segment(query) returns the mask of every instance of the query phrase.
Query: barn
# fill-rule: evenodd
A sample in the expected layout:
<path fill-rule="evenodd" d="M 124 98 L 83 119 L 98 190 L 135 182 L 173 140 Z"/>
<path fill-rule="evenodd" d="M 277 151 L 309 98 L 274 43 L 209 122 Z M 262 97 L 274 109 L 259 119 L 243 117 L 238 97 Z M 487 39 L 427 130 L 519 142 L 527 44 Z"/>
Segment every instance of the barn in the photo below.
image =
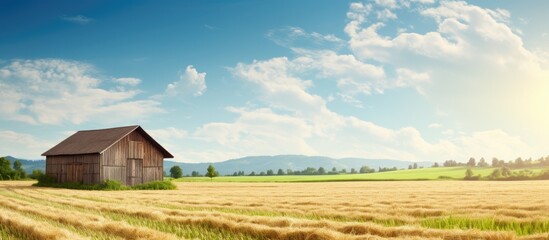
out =
<path fill-rule="evenodd" d="M 138 125 L 105 129 L 87 130 L 77 132 L 42 154 L 42 156 L 46 156 L 46 175 L 53 177 L 59 182 L 75 182 L 87 184 L 94 184 L 103 182 L 107 180 L 117 180 L 129 186 L 163 179 L 163 158 L 173 158 L 173 156 Z"/>

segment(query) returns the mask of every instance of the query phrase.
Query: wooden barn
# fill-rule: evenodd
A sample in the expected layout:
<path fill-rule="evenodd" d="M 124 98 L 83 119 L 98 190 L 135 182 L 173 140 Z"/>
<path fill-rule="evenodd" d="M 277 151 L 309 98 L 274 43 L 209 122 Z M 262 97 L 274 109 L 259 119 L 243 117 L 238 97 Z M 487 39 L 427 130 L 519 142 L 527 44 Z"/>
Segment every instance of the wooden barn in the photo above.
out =
<path fill-rule="evenodd" d="M 174 157 L 138 125 L 105 129 L 79 131 L 41 155 L 46 157 L 46 174 L 57 179 L 58 182 L 77 182 L 87 184 L 101 183 L 107 180 L 117 180 L 127 185 L 134 185 L 152 181 L 163 180 L 163 159 Z"/>

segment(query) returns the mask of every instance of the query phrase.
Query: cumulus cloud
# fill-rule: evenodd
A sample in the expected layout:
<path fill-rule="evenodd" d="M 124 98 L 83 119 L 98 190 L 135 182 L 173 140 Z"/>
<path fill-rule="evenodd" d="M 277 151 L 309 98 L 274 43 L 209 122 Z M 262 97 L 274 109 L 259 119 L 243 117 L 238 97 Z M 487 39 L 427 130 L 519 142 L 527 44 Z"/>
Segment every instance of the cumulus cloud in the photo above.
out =
<path fill-rule="evenodd" d="M 204 94 L 207 88 L 205 78 L 207 77 L 205 72 L 199 73 L 192 65 L 188 65 L 185 70 L 185 71 L 179 74 L 179 80 L 171 83 L 167 85 L 166 92 L 167 94 L 173 96 L 179 95 L 180 96 L 188 96 L 186 95 L 200 96 Z"/>
<path fill-rule="evenodd" d="M 79 62 L 56 59 L 41 59 L 37 60 L 14 60 L 0 68 L 0 109 L 3 113 L 1 117 L 5 119 L 15 120 L 33 124 L 59 124 L 65 122 L 77 124 L 89 121 L 112 122 L 125 121 L 145 117 L 162 111 L 158 102 L 145 99 L 141 100 L 135 99 L 139 92 L 138 90 L 108 90 L 101 87 L 102 80 L 98 77 L 93 66 Z"/>
<path fill-rule="evenodd" d="M 505 36 L 509 37 L 507 43 L 495 43 L 500 46 L 518 46 L 516 35 L 505 26 L 503 19 L 507 14 L 503 11 L 489 12 L 465 3 L 443 2 L 438 6 L 427 8 L 419 13 L 434 20 L 438 25 L 437 30 L 421 34 L 417 33 L 399 32 L 395 37 L 383 36 L 378 31 L 386 25 L 374 22 L 367 26 L 373 6 L 360 3 L 352 3 L 347 14 L 349 21 L 345 29 L 350 38 L 349 45 L 354 54 L 341 54 L 328 50 L 317 50 L 293 49 L 296 57 L 292 59 L 284 57 L 238 64 L 232 71 L 235 76 L 259 88 L 258 98 L 269 107 L 258 109 L 241 109 L 235 112 L 241 115 L 233 122 L 219 122 L 204 126 L 198 134 L 206 134 L 223 146 L 240 146 L 254 143 L 250 134 L 253 128 L 270 126 L 259 121 L 250 126 L 242 127 L 241 120 L 260 111 L 269 113 L 272 119 L 282 118 L 295 120 L 300 130 L 284 131 L 286 127 L 274 128 L 276 132 L 295 133 L 293 137 L 303 140 L 291 146 L 302 146 L 302 153 L 309 153 L 334 156 L 361 156 L 415 160 L 424 159 L 464 159 L 470 154 L 481 154 L 512 158 L 520 154 L 537 154 L 520 137 L 512 135 L 494 125 L 482 125 L 466 133 L 460 131 L 460 136 L 455 136 L 453 130 L 442 131 L 446 136 L 434 141 L 427 141 L 415 127 L 389 128 L 352 116 L 341 115 L 328 108 L 325 99 L 311 92 L 319 79 L 334 80 L 337 84 L 338 94 L 351 102 L 357 94 L 383 93 L 385 89 L 399 87 L 412 87 L 432 101 L 445 103 L 447 101 L 455 104 L 440 104 L 435 107 L 449 110 L 452 114 L 463 113 L 453 97 L 461 98 L 469 96 L 474 100 L 486 101 L 482 96 L 465 94 L 470 81 L 493 83 L 488 79 L 472 78 L 467 69 L 478 69 L 484 61 L 497 59 L 504 62 L 495 63 L 507 67 L 511 57 L 496 58 L 504 53 L 496 53 L 485 43 L 472 47 L 480 41 L 490 42 Z M 392 10 L 401 7 L 396 1 L 379 1 L 375 3 Z M 463 106 L 489 106 L 494 103 L 489 101 L 477 104 L 465 100 Z M 530 54 L 521 47 L 514 55 L 529 58 Z M 279 153 L 281 148 L 293 153 L 301 150 L 278 145 Z M 472 148 L 476 143 L 490 150 L 478 151 L 482 148 Z M 441 128 L 442 124 L 431 124 L 429 128 Z M 494 109 L 482 108 L 489 115 Z M 500 19 L 494 19 L 494 14 L 501 14 Z M 372 60 L 383 65 L 371 64 Z M 268 140 L 272 136 L 261 135 Z M 431 4 L 431 0 L 420 3 Z M 439 116 L 447 117 L 448 113 Z M 481 114 L 473 116 L 486 116 Z"/>
<path fill-rule="evenodd" d="M 216 142 L 229 150 L 235 151 L 239 148 L 251 148 L 244 150 L 254 153 L 265 154 L 285 152 L 292 153 L 325 155 L 338 157 L 361 156 L 414 160 L 427 159 L 444 159 L 450 157 L 460 157 L 462 143 L 443 139 L 435 142 L 430 142 L 424 139 L 419 131 L 412 127 L 405 127 L 398 129 L 391 129 L 351 116 L 341 115 L 328 109 L 323 98 L 310 92 L 311 83 L 294 75 L 296 62 L 292 62 L 285 58 L 276 58 L 264 61 L 255 61 L 249 64 L 240 63 L 231 71 L 238 77 L 251 83 L 260 88 L 258 95 L 270 108 L 248 109 L 239 109 L 231 108 L 227 110 L 240 114 L 234 122 L 219 122 L 206 124 L 194 134 Z M 309 61 L 304 61 L 301 67 L 306 66 Z M 339 72 L 332 70 L 328 72 Z"/>
<path fill-rule="evenodd" d="M 368 23 L 368 14 L 357 12 L 353 7 L 349 9 L 349 22 L 344 29 L 349 37 L 349 46 L 355 56 L 362 61 L 377 61 L 383 64 L 385 69 L 392 69 L 397 72 L 398 85 L 415 87 L 439 108 L 450 110 L 468 129 L 507 129 L 515 131 L 524 131 L 523 126 L 528 126 L 541 132 L 549 133 L 549 127 L 542 122 L 549 122 L 549 112 L 545 109 L 549 102 L 548 94 L 549 88 L 549 73 L 543 66 L 544 59 L 524 47 L 522 39 L 507 24 L 511 15 L 508 11 L 500 9 L 492 10 L 483 8 L 460 1 L 443 1 L 438 4 L 418 9 L 420 16 L 437 23 L 437 28 L 425 33 L 407 32 L 398 33 L 394 36 L 385 36 L 379 33 L 386 25 L 382 23 Z"/>

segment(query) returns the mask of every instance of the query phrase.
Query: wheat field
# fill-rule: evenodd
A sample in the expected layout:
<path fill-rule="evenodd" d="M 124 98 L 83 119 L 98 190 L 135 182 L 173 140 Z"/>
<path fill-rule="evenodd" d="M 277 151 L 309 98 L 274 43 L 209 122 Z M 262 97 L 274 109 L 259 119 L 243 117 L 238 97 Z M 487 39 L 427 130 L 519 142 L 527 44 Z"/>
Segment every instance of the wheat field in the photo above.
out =
<path fill-rule="evenodd" d="M 5 182 L 0 182 L 0 239 L 549 239 L 549 182 L 541 181 L 505 182 L 425 181 L 302 183 L 177 183 L 178 190 L 154 191 L 87 191 L 32 187 L 32 182 Z"/>

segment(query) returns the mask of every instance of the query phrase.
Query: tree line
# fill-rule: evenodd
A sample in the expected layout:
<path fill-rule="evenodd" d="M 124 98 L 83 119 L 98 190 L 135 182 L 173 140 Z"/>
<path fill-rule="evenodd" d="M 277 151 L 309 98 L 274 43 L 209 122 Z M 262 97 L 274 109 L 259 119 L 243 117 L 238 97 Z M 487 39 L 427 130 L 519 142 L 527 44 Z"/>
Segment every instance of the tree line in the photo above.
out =
<path fill-rule="evenodd" d="M 225 176 L 259 176 L 292 175 L 325 175 L 348 174 L 369 173 L 373 173 L 377 170 L 367 166 L 363 166 L 357 170 L 356 168 L 352 168 L 348 172 L 346 168 L 340 169 L 333 167 L 330 171 L 323 167 L 316 168 L 312 167 L 308 167 L 302 170 L 298 170 L 288 169 L 284 170 L 279 168 L 276 172 L 272 169 L 267 170 L 258 172 L 254 171 L 247 173 L 244 171 L 236 171 L 232 174 L 228 174 Z M 183 176 L 180 166 L 175 166 L 170 169 L 170 176 L 175 178 L 174 175 L 178 178 Z M 209 177 L 209 173 L 208 168 L 205 175 L 200 174 L 198 171 L 192 171 L 190 175 L 188 174 L 185 176 L 192 177 L 201 177 L 205 176 Z M 377 172 L 381 172 L 394 171 L 398 170 L 397 167 L 387 168 L 389 167 L 378 167 Z"/>
<path fill-rule="evenodd" d="M 483 158 L 479 159 L 477 163 L 475 158 L 471 157 L 466 163 L 460 163 L 453 160 L 447 160 L 441 165 L 444 167 L 466 166 L 469 167 L 497 167 L 501 168 L 505 167 L 512 168 L 538 167 L 549 167 L 549 156 L 545 157 L 542 157 L 536 160 L 532 160 L 531 158 L 525 160 L 520 157 L 514 160 L 505 161 L 494 157 L 490 163 Z M 435 163 L 432 167 L 439 167 L 439 163 Z"/>

